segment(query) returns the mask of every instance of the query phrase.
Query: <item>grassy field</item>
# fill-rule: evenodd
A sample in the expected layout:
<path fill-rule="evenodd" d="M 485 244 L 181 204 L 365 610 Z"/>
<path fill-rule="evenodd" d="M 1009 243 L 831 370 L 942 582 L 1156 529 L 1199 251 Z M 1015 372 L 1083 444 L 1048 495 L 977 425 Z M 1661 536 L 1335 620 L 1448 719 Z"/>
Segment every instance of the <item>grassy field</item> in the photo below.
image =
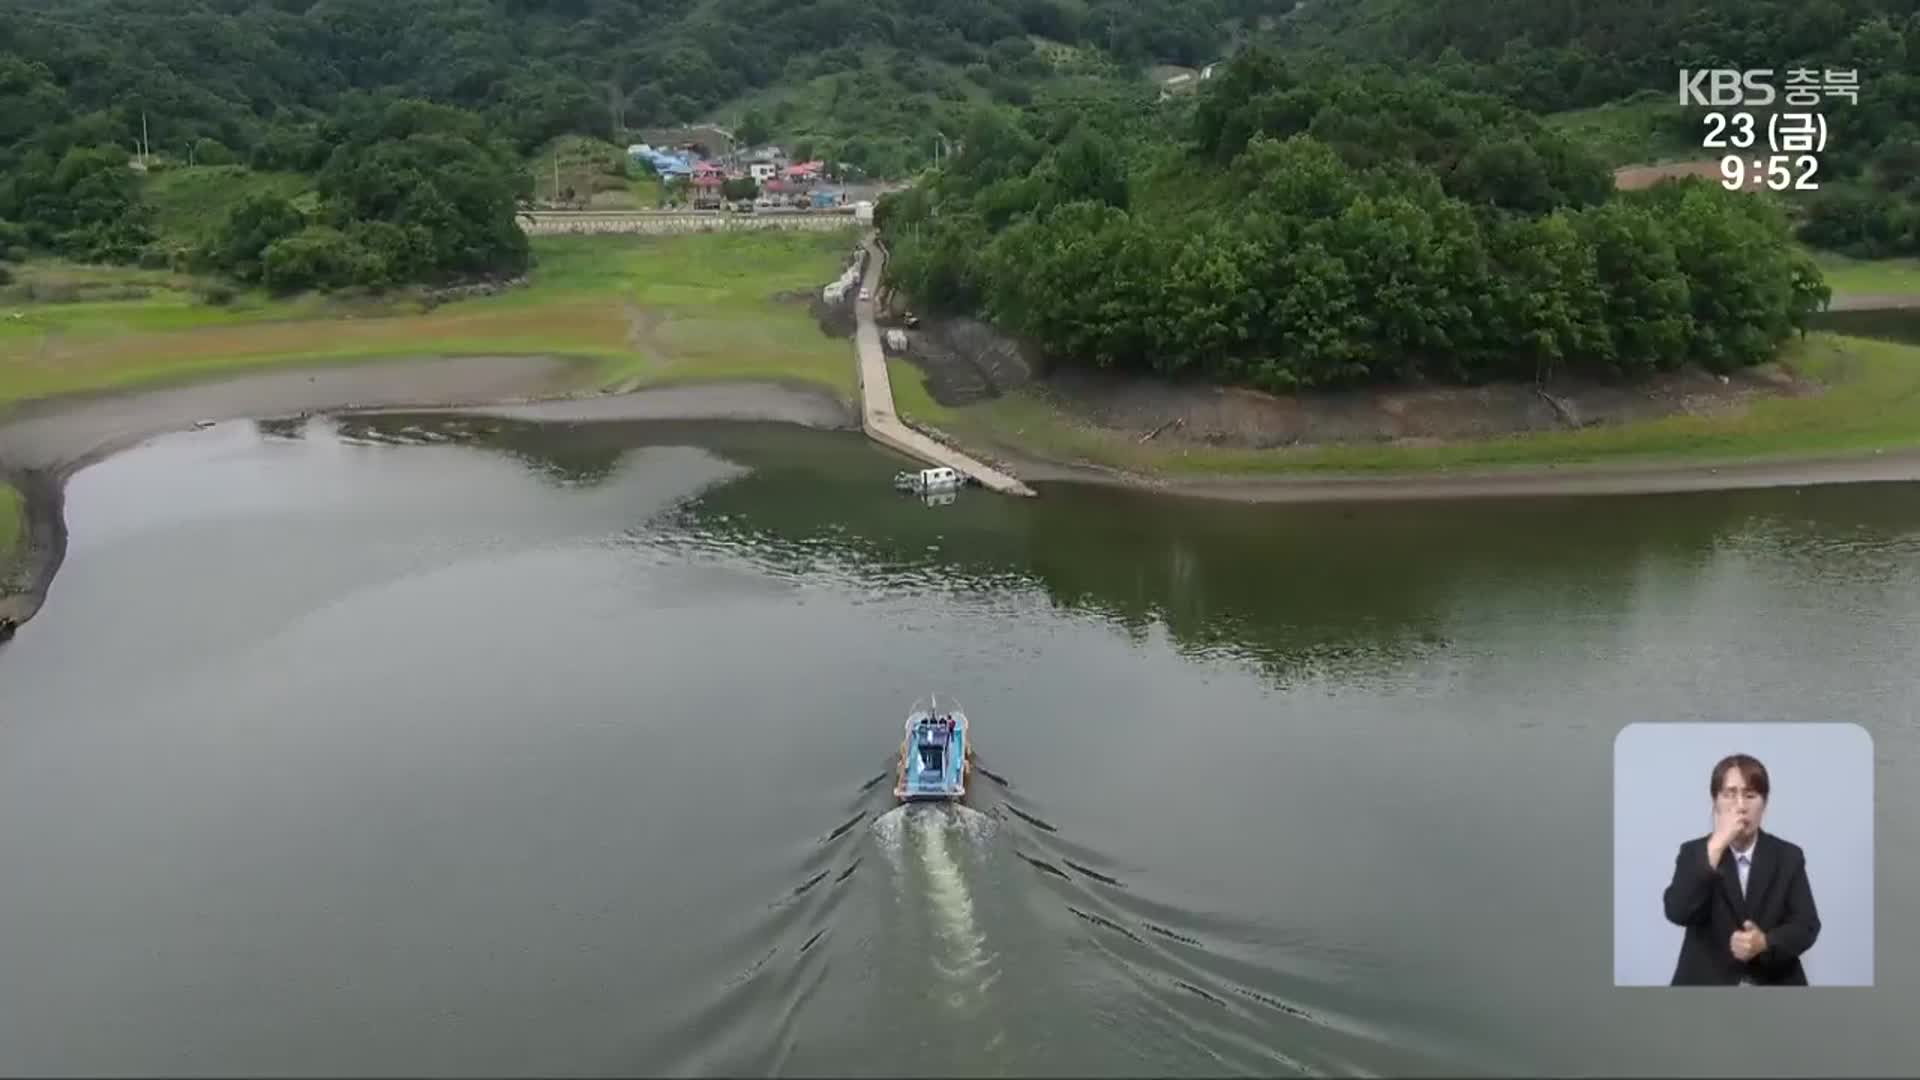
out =
<path fill-rule="evenodd" d="M 1403 447 L 1363 444 L 1262 451 L 1138 444 L 1138 434 L 1095 429 L 1075 421 L 1035 394 L 1021 393 L 958 409 L 940 406 L 930 398 L 918 370 L 901 360 L 891 370 L 898 412 L 970 443 L 1003 447 L 1045 459 L 1103 465 L 1143 474 L 1252 474 L 1395 471 L 1485 466 L 1616 463 L 1625 465 L 1678 460 L 1705 461 L 1818 456 L 1920 446 L 1920 347 L 1817 333 L 1790 348 L 1785 358 L 1800 374 L 1819 380 L 1827 388 L 1819 396 L 1763 400 L 1739 416 L 1667 418 L 1630 424 L 1439 446 Z"/>
<path fill-rule="evenodd" d="M 571 189 L 576 200 L 585 201 L 594 209 L 656 209 L 661 203 L 661 183 L 654 175 L 630 175 L 635 172 L 628 164 L 625 148 L 604 140 L 571 135 L 555 139 L 529 157 L 527 163 L 536 203 L 551 203 L 559 192 Z"/>
<path fill-rule="evenodd" d="M 290 173 L 254 172 L 243 166 L 215 166 L 175 167 L 148 175 L 142 182 L 142 197 L 154 213 L 153 229 L 161 240 L 192 247 L 211 237 L 236 206 L 255 194 L 276 194 L 310 210 L 317 200 L 310 178 Z"/>
<path fill-rule="evenodd" d="M 1920 295 L 1920 259 L 1857 260 L 1826 252 L 1816 252 L 1815 258 L 1833 293 Z"/>
<path fill-rule="evenodd" d="M 1674 128 L 1668 119 L 1679 108 L 1669 95 L 1650 92 L 1637 97 L 1592 108 L 1551 114 L 1543 118 L 1548 125 L 1588 145 L 1611 167 L 1713 156 L 1699 145 L 1705 129 L 1688 138 Z"/>
<path fill-rule="evenodd" d="M 456 355 L 563 355 L 593 360 L 589 377 L 608 385 L 712 379 L 775 378 L 814 381 L 850 398 L 857 392 L 850 344 L 821 334 L 801 301 L 773 299 L 778 294 L 811 290 L 836 276 L 852 235 L 764 231 L 661 237 L 557 237 L 536 239 L 533 284 L 507 293 L 429 308 L 416 295 L 277 299 L 246 292 L 221 305 L 201 299 L 206 282 L 157 271 L 32 262 L 20 267 L 16 284 L 0 290 L 0 404 L 55 394 L 206 376 L 274 364 Z"/>
<path fill-rule="evenodd" d="M 21 497 L 15 488 L 0 482 L 0 568 L 5 563 L 19 541 L 23 525 Z"/>

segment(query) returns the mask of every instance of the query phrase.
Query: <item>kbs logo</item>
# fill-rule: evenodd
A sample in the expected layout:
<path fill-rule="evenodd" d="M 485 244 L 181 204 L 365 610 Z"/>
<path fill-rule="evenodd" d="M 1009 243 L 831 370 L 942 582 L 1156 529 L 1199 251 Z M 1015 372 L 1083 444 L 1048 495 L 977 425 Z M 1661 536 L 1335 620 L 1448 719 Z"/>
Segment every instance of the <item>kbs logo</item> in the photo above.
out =
<path fill-rule="evenodd" d="M 1679 87 L 1681 105 L 1734 106 L 1771 105 L 1776 99 L 1776 91 L 1771 81 L 1774 69 L 1681 69 Z"/>
<path fill-rule="evenodd" d="M 1680 69 L 1679 100 L 1682 106 L 1701 105 L 1720 108 L 1731 107 L 1771 106 L 1781 96 L 1773 83 L 1774 69 Z M 1802 107 L 1821 105 L 1826 98 L 1839 98 L 1851 104 L 1859 104 L 1860 82 L 1857 69 L 1826 69 L 1794 68 L 1786 72 L 1785 104 Z"/>

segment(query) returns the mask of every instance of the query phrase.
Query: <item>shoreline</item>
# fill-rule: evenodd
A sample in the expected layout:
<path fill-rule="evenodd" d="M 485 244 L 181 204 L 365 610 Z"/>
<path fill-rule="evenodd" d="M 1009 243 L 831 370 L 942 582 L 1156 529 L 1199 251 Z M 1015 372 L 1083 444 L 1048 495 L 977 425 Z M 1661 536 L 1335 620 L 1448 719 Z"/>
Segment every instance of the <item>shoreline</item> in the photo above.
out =
<path fill-rule="evenodd" d="M 824 430 L 860 430 L 858 408 L 825 386 L 800 380 L 688 380 L 617 389 L 598 389 L 580 378 L 584 362 L 552 355 L 445 357 L 289 367 L 198 382 L 94 391 L 17 403 L 0 410 L 0 480 L 21 492 L 20 539 L 0 567 L 0 642 L 39 610 L 65 554 L 64 489 L 67 478 L 94 462 L 204 421 L 263 420 L 300 415 L 406 411 L 472 414 L 551 422 L 703 420 L 788 423 Z M 1292 474 L 1141 474 L 1081 461 L 1051 460 L 1004 445 L 952 443 L 1037 483 L 1081 484 L 1167 496 L 1255 503 L 1470 500 L 1519 497 L 1638 495 L 1920 480 L 1920 448 L 1725 460 L 1694 459 L 1385 470 L 1378 472 L 1304 471 Z"/>
<path fill-rule="evenodd" d="M 65 556 L 64 496 L 67 479 L 87 466 L 161 436 L 191 430 L 204 421 L 268 420 L 303 415 L 397 412 L 446 412 L 554 422 L 685 420 L 786 423 L 823 430 L 858 430 L 854 406 L 826 387 L 797 380 L 734 380 L 667 382 L 620 392 L 593 389 L 578 378 L 582 362 L 555 356 L 473 356 L 288 367 L 199 382 L 85 392 L 17 403 L 0 411 L 0 480 L 20 493 L 20 533 L 12 551 L 0 557 L 0 643 L 38 612 Z"/>
<path fill-rule="evenodd" d="M 1325 470 L 1284 475 L 1157 475 L 1136 473 L 1091 463 L 1047 461 L 997 446 L 994 458 L 1036 483 L 1069 483 L 1147 492 L 1163 496 L 1265 504 L 1389 501 L 1444 501 L 1520 498 L 1653 495 L 1870 483 L 1920 482 L 1920 448 L 1863 451 L 1837 455 L 1564 464 L 1531 464 L 1493 467 L 1401 469 L 1363 472 Z"/>

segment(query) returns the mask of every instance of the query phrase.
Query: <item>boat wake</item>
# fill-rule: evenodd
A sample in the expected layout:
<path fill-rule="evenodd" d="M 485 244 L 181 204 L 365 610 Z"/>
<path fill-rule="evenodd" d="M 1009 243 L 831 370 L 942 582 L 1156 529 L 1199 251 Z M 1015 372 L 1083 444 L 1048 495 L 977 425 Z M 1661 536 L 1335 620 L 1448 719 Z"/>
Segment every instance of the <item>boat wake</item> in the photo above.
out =
<path fill-rule="evenodd" d="M 931 936 L 938 947 L 927 951 L 933 966 L 945 985 L 946 1001 L 957 1008 L 964 1008 L 986 993 L 998 979 L 997 954 L 991 950 L 979 922 L 963 859 L 987 854 L 994 834 L 994 818 L 965 806 L 949 804 L 922 804 L 898 807 L 877 818 L 872 827 L 873 838 L 894 871 L 895 904 L 924 904 Z"/>
<path fill-rule="evenodd" d="M 845 1071 L 860 1055 L 897 1054 L 893 1069 L 1036 1072 L 1055 1053 L 1063 1071 L 1092 1071 L 1089 1053 L 1120 1066 L 1166 1072 L 1328 1075 L 1487 1070 L 1491 1064 L 1446 1047 L 1444 1037 L 1379 1020 L 1400 1011 L 1368 989 L 1392 984 L 1378 956 L 1263 920 L 1206 912 L 1176 893 L 1128 873 L 1119 860 L 1077 843 L 1005 777 L 975 763 L 986 782 L 974 786 L 966 803 L 893 804 L 888 771 L 859 786 L 839 816 L 814 834 L 786 886 L 726 948 L 728 978 L 695 999 L 686 1018 L 672 1027 L 667 1055 L 648 1054 L 649 1067 L 677 1074 Z M 1076 1027 L 1093 1028 L 1083 1040 L 1062 1033 Z"/>
<path fill-rule="evenodd" d="M 1432 1031 L 1413 1032 L 1372 1018 L 1396 1011 L 1363 988 L 1391 982 L 1380 958 L 1361 948 L 1318 940 L 1304 930 L 1290 932 L 1269 922 L 1208 913 L 1176 900 L 1148 881 L 1128 881 L 1115 859 L 1074 842 L 1005 777 L 975 766 L 995 784 L 981 786 L 981 809 L 999 824 L 1000 845 L 1031 872 L 1034 916 L 1100 958 L 1107 972 L 1149 1006 L 1133 1018 L 1143 1052 L 1153 1040 L 1173 1040 L 1208 1056 L 1216 1070 L 1262 1075 L 1375 1075 L 1441 1069 L 1477 1069 L 1485 1065 Z"/>
<path fill-rule="evenodd" d="M 730 973 L 715 987 L 688 989 L 694 995 L 684 1015 L 669 1027 L 665 1045 L 651 1046 L 644 1056 L 645 1070 L 680 1075 L 776 1074 L 796 1043 L 801 1013 L 827 982 L 836 924 L 866 859 L 863 824 L 871 823 L 884 775 L 862 784 L 844 811 L 847 815 L 809 842 L 793 873 L 794 883 L 770 899 L 724 943 L 715 965 Z"/>

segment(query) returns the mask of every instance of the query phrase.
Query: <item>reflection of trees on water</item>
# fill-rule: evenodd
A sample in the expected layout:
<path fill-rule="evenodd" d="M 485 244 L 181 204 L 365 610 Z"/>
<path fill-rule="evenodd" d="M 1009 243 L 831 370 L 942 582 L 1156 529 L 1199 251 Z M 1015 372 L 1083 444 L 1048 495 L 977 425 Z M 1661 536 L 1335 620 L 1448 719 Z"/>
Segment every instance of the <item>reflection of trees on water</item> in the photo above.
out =
<path fill-rule="evenodd" d="M 1650 589 L 1678 598 L 1715 587 L 1702 568 L 1729 544 L 1796 561 L 1842 532 L 1859 532 L 1912 554 L 1920 540 L 1920 500 L 1891 500 L 1860 487 L 1621 498 L 1340 506 L 1259 506 L 1150 498 L 1131 492 L 1050 486 L 1038 500 L 1010 500 L 968 490 L 955 505 L 930 513 L 910 499 L 876 494 L 884 479 L 872 474 L 855 491 L 784 482 L 771 473 L 757 473 L 709 493 L 679 510 L 670 530 L 773 563 L 818 564 L 820 547 L 860 554 L 854 571 L 867 579 L 949 580 L 956 590 L 1014 585 L 1040 589 L 1057 609 L 1089 613 L 1143 641 L 1156 625 L 1187 655 L 1253 660 L 1282 682 L 1319 676 L 1364 679 L 1442 651 L 1464 616 L 1544 627 L 1568 616 L 1619 625 Z"/>
<path fill-rule="evenodd" d="M 266 438 L 294 441 L 304 438 L 309 419 L 304 415 L 300 416 L 255 420 L 254 425 L 259 435 Z"/>
<path fill-rule="evenodd" d="M 566 437 L 575 429 L 568 426 L 484 417 L 431 414 L 386 413 L 339 417 L 339 438 L 350 443 L 389 445 L 433 445 L 453 443 L 486 447 L 509 455 L 545 480 L 564 487 L 593 487 L 612 477 L 630 447 L 607 439 Z"/>
<path fill-rule="evenodd" d="M 1920 500 L 1888 497 L 1882 485 L 1642 497 L 1310 506 L 1261 506 L 1159 498 L 1109 489 L 1049 486 L 1038 500 L 1017 500 L 969 489 L 950 505 L 936 506 L 889 489 L 898 462 L 855 433 L 818 433 L 780 425 L 648 422 L 551 425 L 469 418 L 391 416 L 354 419 L 351 436 L 375 442 L 466 442 L 502 450 L 557 483 L 590 484 L 606 478 L 626 452 L 644 446 L 698 446 L 753 471 L 669 510 L 636 534 L 636 541 L 672 557 L 706 554 L 746 560 L 779 577 L 838 575 L 862 588 L 952 595 L 990 609 L 1039 592 L 1057 609 L 1088 614 L 1143 640 L 1158 626 L 1187 655 L 1253 660 L 1283 682 L 1323 675 L 1363 679 L 1443 650 L 1463 613 L 1546 627 L 1562 614 L 1601 619 L 1626 613 L 1652 588 L 1674 597 L 1713 586 L 1700 569 L 1727 545 L 1768 550 L 1791 566 L 1814 566 L 1833 546 L 1891 545 L 1910 557 L 1920 530 Z"/>

